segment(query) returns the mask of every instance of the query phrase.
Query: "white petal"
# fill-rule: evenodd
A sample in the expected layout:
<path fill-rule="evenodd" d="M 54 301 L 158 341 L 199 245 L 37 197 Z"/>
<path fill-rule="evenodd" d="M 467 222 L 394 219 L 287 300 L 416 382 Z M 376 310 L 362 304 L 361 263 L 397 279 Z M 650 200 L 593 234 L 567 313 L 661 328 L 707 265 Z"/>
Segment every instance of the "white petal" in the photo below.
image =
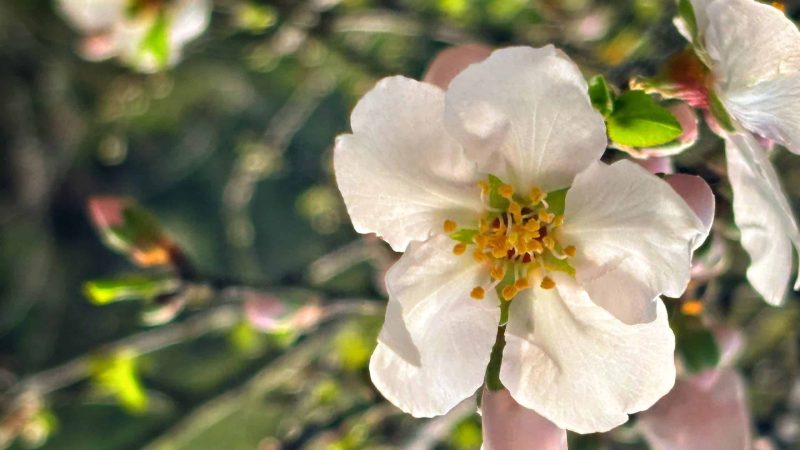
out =
<path fill-rule="evenodd" d="M 448 130 L 462 142 L 468 155 L 479 163 L 481 171 L 497 175 L 526 193 L 534 184 L 548 191 L 568 186 L 575 175 L 600 157 L 607 144 L 604 122 L 601 115 L 593 109 L 588 98 L 587 85 L 576 65 L 552 46 L 542 48 L 516 47 L 498 50 L 484 61 L 470 66 L 453 79 L 446 94 L 445 122 Z"/>
<path fill-rule="evenodd" d="M 750 86 L 762 81 L 780 77 L 800 71 L 800 31 L 781 11 L 771 6 L 752 0 L 715 0 L 709 4 L 705 10 L 708 21 L 706 28 L 700 32 L 704 35 L 705 48 L 714 63 L 713 72 L 718 84 L 727 92 Z"/>
<path fill-rule="evenodd" d="M 728 168 L 728 174 L 733 192 L 733 206 L 735 222 L 740 230 L 742 245 L 751 257 L 751 263 L 747 271 L 747 278 L 756 291 L 770 304 L 779 305 L 785 300 L 787 288 L 791 274 L 793 246 L 800 251 L 800 234 L 790 207 L 781 189 L 777 175 L 766 155 L 752 136 L 747 133 L 726 135 L 726 153 Z"/>
<path fill-rule="evenodd" d="M 128 0 L 59 0 L 57 3 L 60 13 L 69 21 L 72 26 L 85 33 L 93 33 L 100 32 L 109 28 L 117 22 L 124 19 L 126 9 Z"/>
<path fill-rule="evenodd" d="M 577 176 L 566 198 L 565 220 L 559 239 L 562 243 L 576 245 L 577 253 L 573 260 L 577 279 L 588 292 L 592 300 L 626 323 L 638 323 L 650 321 L 655 317 L 655 299 L 661 294 L 677 298 L 682 294 L 690 278 L 692 252 L 706 239 L 708 230 L 679 195 L 665 182 L 630 161 L 620 161 L 612 165 L 597 162 Z"/>
<path fill-rule="evenodd" d="M 511 307 L 500 379 L 518 403 L 537 412 L 562 428 L 582 433 L 606 431 L 625 422 L 628 414 L 646 409 L 670 390 L 675 380 L 674 352 L 674 337 L 667 320 L 666 308 L 661 300 L 657 300 L 657 318 L 648 324 L 626 325 L 592 302 L 584 291 L 567 275 L 555 274 L 557 289 L 545 290 L 537 287 L 514 299 Z"/>
<path fill-rule="evenodd" d="M 800 154 L 800 110 L 797 106 L 800 102 L 800 73 L 793 76 L 760 82 L 754 86 L 725 94 L 724 102 L 727 109 L 747 129 L 769 139 L 773 140 L 786 147 L 793 152 Z"/>
<path fill-rule="evenodd" d="M 485 268 L 473 262 L 470 256 L 454 256 L 451 251 L 453 241 L 445 236 L 439 235 L 424 243 L 412 243 L 408 250 L 387 274 L 387 284 L 391 300 L 386 322 L 378 346 L 370 361 L 370 372 L 374 384 L 388 400 L 404 411 L 418 417 L 428 417 L 443 414 L 472 394 L 482 385 L 491 350 L 495 340 L 500 316 L 497 297 L 493 291 L 487 291 L 485 300 L 477 301 L 469 297 L 473 287 L 489 280 Z M 408 342 L 409 336 L 420 357 L 416 362 Z M 401 314 L 391 310 L 393 300 L 400 306 Z M 408 334 L 404 336 L 398 321 L 401 317 Z"/>
<path fill-rule="evenodd" d="M 532 410 L 523 407 L 517 403 L 506 389 L 494 392 L 485 388 L 481 401 L 482 430 L 483 434 L 483 450 L 567 450 L 567 438 L 565 430 L 558 427 Z"/>
<path fill-rule="evenodd" d="M 172 17 L 170 35 L 171 45 L 179 50 L 182 45 L 203 33 L 208 26 L 211 12 L 211 6 L 208 0 L 178 0 L 172 6 Z"/>
<path fill-rule="evenodd" d="M 746 402 L 744 384 L 740 376 L 731 370 L 722 370 L 712 386 L 705 387 L 693 380 L 683 380 L 678 382 L 672 390 L 651 408 L 639 416 L 637 424 L 651 445 L 662 450 L 749 450 L 752 438 Z"/>
<path fill-rule="evenodd" d="M 361 233 L 374 232 L 381 236 L 397 251 L 404 251 L 410 241 L 422 241 L 440 229 L 445 219 L 474 223 L 481 208 L 475 165 L 464 158 L 462 148 L 445 132 L 442 122 L 445 95 L 437 87 L 398 76 L 382 80 L 359 101 L 350 117 L 354 134 L 338 136 L 334 155 L 334 164 L 337 182 L 356 230 Z"/>

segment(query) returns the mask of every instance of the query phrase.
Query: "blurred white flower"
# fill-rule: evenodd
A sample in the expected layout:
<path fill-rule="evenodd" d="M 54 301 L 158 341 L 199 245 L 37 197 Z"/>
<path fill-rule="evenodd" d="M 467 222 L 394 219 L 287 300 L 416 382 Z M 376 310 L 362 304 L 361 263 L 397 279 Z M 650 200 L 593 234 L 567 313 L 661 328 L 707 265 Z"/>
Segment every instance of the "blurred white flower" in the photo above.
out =
<path fill-rule="evenodd" d="M 741 231 L 741 240 L 752 261 L 746 275 L 754 288 L 769 304 L 778 305 L 784 301 L 791 276 L 793 249 L 800 251 L 800 235 L 795 219 L 759 138 L 777 142 L 793 152 L 800 154 L 800 75 L 800 31 L 780 10 L 753 0 L 692 0 L 696 27 L 684 18 L 675 19 L 678 29 L 694 45 L 696 55 L 708 69 L 690 63 L 677 65 L 676 69 L 681 70 L 682 95 L 697 106 L 708 108 L 716 118 L 709 123 L 725 140 L 729 174 L 734 196 L 733 207 L 736 224 Z M 800 290 L 800 273 L 794 287 Z M 715 123 L 721 120 L 731 124 Z"/>
<path fill-rule="evenodd" d="M 373 382 L 392 403 L 415 416 L 441 415 L 482 386 L 501 317 L 500 298 L 510 301 L 500 378 L 516 402 L 564 428 L 582 432 L 605 431 L 626 421 L 628 413 L 645 410 L 672 387 L 674 380 L 674 340 L 660 295 L 680 296 L 689 280 L 691 253 L 706 237 L 708 229 L 668 184 L 627 160 L 608 165 L 598 161 L 607 144 L 603 119 L 590 105 L 586 83 L 577 67 L 561 52 L 550 46 L 538 49 L 519 47 L 495 51 L 487 60 L 470 66 L 452 80 L 446 93 L 435 86 L 402 77 L 385 78 L 356 105 L 351 118 L 353 134 L 338 137 L 333 158 L 337 181 L 357 232 L 376 233 L 404 256 L 387 273 L 389 300 L 385 324 L 369 366 Z"/>
<path fill-rule="evenodd" d="M 80 48 L 81 55 L 88 60 L 96 61 L 116 57 L 136 70 L 144 72 L 155 72 L 172 66 L 180 60 L 183 46 L 204 32 L 208 25 L 211 11 L 211 3 L 207 0 L 177 0 L 169 2 L 151 2 L 132 0 L 57 0 L 59 10 L 71 25 L 85 36 Z"/>

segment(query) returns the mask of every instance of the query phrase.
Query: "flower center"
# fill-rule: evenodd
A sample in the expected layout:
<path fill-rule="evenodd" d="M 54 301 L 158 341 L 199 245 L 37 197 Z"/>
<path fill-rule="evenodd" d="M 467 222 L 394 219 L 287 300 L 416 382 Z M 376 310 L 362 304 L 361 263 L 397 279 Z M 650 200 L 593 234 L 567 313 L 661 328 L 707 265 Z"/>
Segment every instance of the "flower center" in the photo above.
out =
<path fill-rule="evenodd" d="M 497 177 L 490 175 L 488 179 L 480 181 L 481 196 L 486 208 L 479 220 L 477 229 L 458 228 L 457 222 L 446 220 L 443 226 L 444 231 L 457 242 L 452 249 L 455 255 L 470 255 L 477 262 L 486 266 L 489 274 L 489 280 L 484 286 L 477 286 L 470 292 L 473 298 L 482 300 L 488 288 L 496 288 L 503 300 L 511 300 L 519 292 L 537 283 L 544 289 L 553 289 L 556 283 L 546 274 L 553 270 L 565 272 L 574 275 L 574 270 L 567 260 L 577 252 L 574 246 L 563 247 L 558 240 L 558 229 L 564 222 L 563 209 L 566 190 L 545 193 L 536 186 L 526 195 L 515 193 L 512 186 L 504 183 Z"/>

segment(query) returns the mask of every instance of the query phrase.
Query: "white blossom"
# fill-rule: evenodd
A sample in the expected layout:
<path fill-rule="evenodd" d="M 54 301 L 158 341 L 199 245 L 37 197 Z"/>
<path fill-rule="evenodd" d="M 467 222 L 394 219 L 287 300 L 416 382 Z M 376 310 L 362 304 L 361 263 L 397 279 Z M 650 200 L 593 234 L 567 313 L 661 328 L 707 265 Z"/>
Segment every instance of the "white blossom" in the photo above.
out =
<path fill-rule="evenodd" d="M 387 274 L 389 298 L 386 320 L 369 367 L 374 384 L 392 403 L 415 416 L 441 415 L 481 387 L 501 320 L 500 302 L 510 302 L 500 379 L 516 402 L 564 428 L 580 432 L 605 431 L 627 421 L 627 414 L 646 409 L 671 388 L 675 379 L 674 340 L 660 295 L 680 296 L 688 283 L 692 251 L 704 240 L 709 230 L 667 183 L 627 160 L 608 165 L 599 161 L 607 143 L 603 119 L 590 105 L 586 83 L 576 66 L 561 52 L 551 46 L 535 49 L 522 47 L 499 50 L 455 76 L 447 91 L 403 77 L 385 78 L 356 105 L 351 118 L 353 133 L 338 137 L 333 160 L 337 181 L 356 231 L 377 234 L 403 255 Z"/>

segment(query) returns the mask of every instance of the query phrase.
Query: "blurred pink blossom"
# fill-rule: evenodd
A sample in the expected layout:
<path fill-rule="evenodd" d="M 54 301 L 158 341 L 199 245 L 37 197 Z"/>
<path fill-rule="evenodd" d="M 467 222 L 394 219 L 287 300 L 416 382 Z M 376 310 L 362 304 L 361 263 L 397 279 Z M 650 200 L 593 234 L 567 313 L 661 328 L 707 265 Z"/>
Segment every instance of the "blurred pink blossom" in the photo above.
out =
<path fill-rule="evenodd" d="M 426 72 L 424 76 L 423 81 L 437 86 L 446 90 L 452 79 L 468 66 L 474 63 L 482 61 L 488 57 L 492 52 L 492 48 L 479 44 L 467 44 L 449 48 L 442 51 L 436 56 Z"/>
<path fill-rule="evenodd" d="M 513 399 L 508 390 L 492 391 L 484 388 L 481 405 L 481 411 L 483 430 L 483 450 L 567 450 L 567 440 L 566 431 L 535 412 L 520 405 Z"/>

